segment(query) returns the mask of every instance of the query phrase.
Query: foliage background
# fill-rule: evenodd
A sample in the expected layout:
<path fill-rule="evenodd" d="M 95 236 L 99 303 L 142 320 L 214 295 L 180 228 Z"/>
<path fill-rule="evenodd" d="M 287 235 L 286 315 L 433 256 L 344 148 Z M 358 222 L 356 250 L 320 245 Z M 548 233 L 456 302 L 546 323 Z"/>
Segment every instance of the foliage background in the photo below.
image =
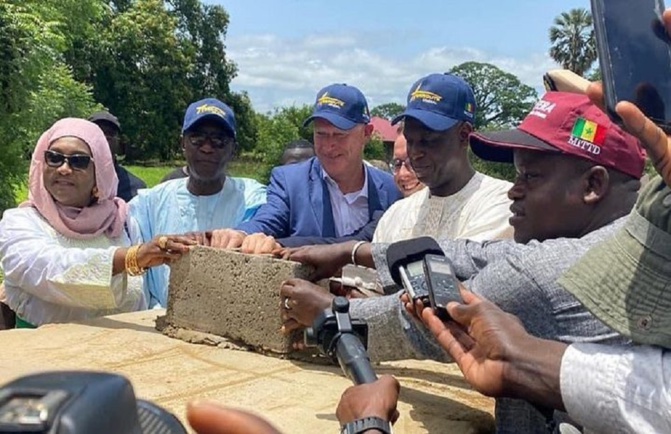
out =
<path fill-rule="evenodd" d="M 225 40 L 230 18 L 224 7 L 206 4 L 199 0 L 1 0 L 0 8 L 0 165 L 0 212 L 23 199 L 30 154 L 38 137 L 57 119 L 70 116 L 87 117 L 94 111 L 106 108 L 118 116 L 122 124 L 122 141 L 126 149 L 125 162 L 151 185 L 158 174 L 182 163 L 178 144 L 184 110 L 189 103 L 207 96 L 215 96 L 232 106 L 237 116 L 239 144 L 236 163 L 231 166 L 232 173 L 266 181 L 270 170 L 277 163 L 286 143 L 301 138 L 312 140 L 312 128 L 301 125 L 312 109 L 307 105 L 276 108 L 266 113 L 255 112 L 247 93 L 231 91 L 230 83 L 237 73 L 237 66 L 227 57 Z M 535 90 L 525 85 L 512 73 L 485 63 L 467 62 L 452 68 L 450 72 L 460 75 L 473 86 L 478 106 L 476 128 L 482 131 L 515 127 L 538 97 Z M 593 68 L 595 55 L 591 18 L 587 10 L 572 10 L 558 16 L 548 34 L 551 54 L 559 64 L 591 77 L 598 77 L 599 71 Z M 515 172 L 510 166 L 487 163 L 473 157 L 475 168 L 491 175 L 511 179 Z M 404 105 L 390 102 L 371 108 L 372 115 L 390 119 L 404 110 Z M 374 139 L 365 149 L 367 159 L 386 159 L 383 143 Z"/>

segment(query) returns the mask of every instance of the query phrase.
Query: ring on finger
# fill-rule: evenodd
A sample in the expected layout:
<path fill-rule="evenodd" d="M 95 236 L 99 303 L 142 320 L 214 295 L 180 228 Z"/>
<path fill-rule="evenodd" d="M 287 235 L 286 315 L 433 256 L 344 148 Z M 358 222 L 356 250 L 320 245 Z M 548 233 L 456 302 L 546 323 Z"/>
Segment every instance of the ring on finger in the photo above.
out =
<path fill-rule="evenodd" d="M 168 237 L 166 236 L 160 236 L 158 240 L 158 245 L 161 250 L 165 250 L 167 249 Z"/>

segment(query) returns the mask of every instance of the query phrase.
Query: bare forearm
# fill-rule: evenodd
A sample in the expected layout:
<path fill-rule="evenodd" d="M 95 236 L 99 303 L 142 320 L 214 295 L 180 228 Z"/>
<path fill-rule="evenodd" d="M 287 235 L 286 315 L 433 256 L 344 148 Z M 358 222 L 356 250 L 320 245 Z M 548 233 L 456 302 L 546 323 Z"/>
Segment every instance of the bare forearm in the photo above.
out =
<path fill-rule="evenodd" d="M 352 262 L 353 257 L 356 265 L 375 269 L 375 264 L 372 255 L 372 244 L 367 242 L 363 243 L 356 241 L 349 241 L 333 245 L 334 250 L 333 253 L 334 254 L 333 261 L 336 261 L 339 266 L 343 266 L 354 263 Z M 356 252 L 353 251 L 356 247 Z"/>
<path fill-rule="evenodd" d="M 365 243 L 360 245 L 357 250 L 355 256 L 355 260 L 357 265 L 375 269 L 376 267 L 375 263 L 373 259 L 372 250 L 372 243 Z"/>
<path fill-rule="evenodd" d="M 529 340 L 522 345 L 517 345 L 518 350 L 512 354 L 509 366 L 505 373 L 506 391 L 508 396 L 525 400 L 535 404 L 559 410 L 564 411 L 564 404 L 561 396 L 560 381 L 561 360 L 568 345 L 558 342 L 529 337 Z"/>

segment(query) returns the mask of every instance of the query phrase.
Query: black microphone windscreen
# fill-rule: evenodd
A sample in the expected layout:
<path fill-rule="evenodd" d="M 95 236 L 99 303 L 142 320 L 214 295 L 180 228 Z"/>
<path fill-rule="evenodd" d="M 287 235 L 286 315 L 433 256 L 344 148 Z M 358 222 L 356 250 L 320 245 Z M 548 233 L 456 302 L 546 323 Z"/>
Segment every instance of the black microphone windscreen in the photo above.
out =
<path fill-rule="evenodd" d="M 386 254 L 387 262 L 392 278 L 397 285 L 403 286 L 399 271 L 399 267 L 408 265 L 410 263 L 422 260 L 428 254 L 433 254 L 443 256 L 445 255 L 436 240 L 431 237 L 426 236 L 422 237 L 416 238 L 401 241 L 390 244 Z"/>

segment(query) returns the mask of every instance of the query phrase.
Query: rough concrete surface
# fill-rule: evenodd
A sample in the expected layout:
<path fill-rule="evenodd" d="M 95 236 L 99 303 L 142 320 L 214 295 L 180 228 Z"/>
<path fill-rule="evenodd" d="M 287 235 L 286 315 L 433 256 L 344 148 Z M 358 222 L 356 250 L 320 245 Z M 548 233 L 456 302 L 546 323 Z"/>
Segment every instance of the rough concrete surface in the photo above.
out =
<path fill-rule="evenodd" d="M 289 354 L 292 350 L 292 342 L 303 338 L 301 333 L 286 337 L 281 334 L 280 304 L 279 289 L 282 282 L 292 277 L 307 278 L 311 272 L 311 268 L 295 262 L 276 259 L 266 255 L 249 255 L 236 252 L 205 247 L 197 247 L 170 266 L 171 272 L 166 320 L 164 330 L 175 337 L 174 329 L 183 329 L 217 335 L 266 353 Z"/>

